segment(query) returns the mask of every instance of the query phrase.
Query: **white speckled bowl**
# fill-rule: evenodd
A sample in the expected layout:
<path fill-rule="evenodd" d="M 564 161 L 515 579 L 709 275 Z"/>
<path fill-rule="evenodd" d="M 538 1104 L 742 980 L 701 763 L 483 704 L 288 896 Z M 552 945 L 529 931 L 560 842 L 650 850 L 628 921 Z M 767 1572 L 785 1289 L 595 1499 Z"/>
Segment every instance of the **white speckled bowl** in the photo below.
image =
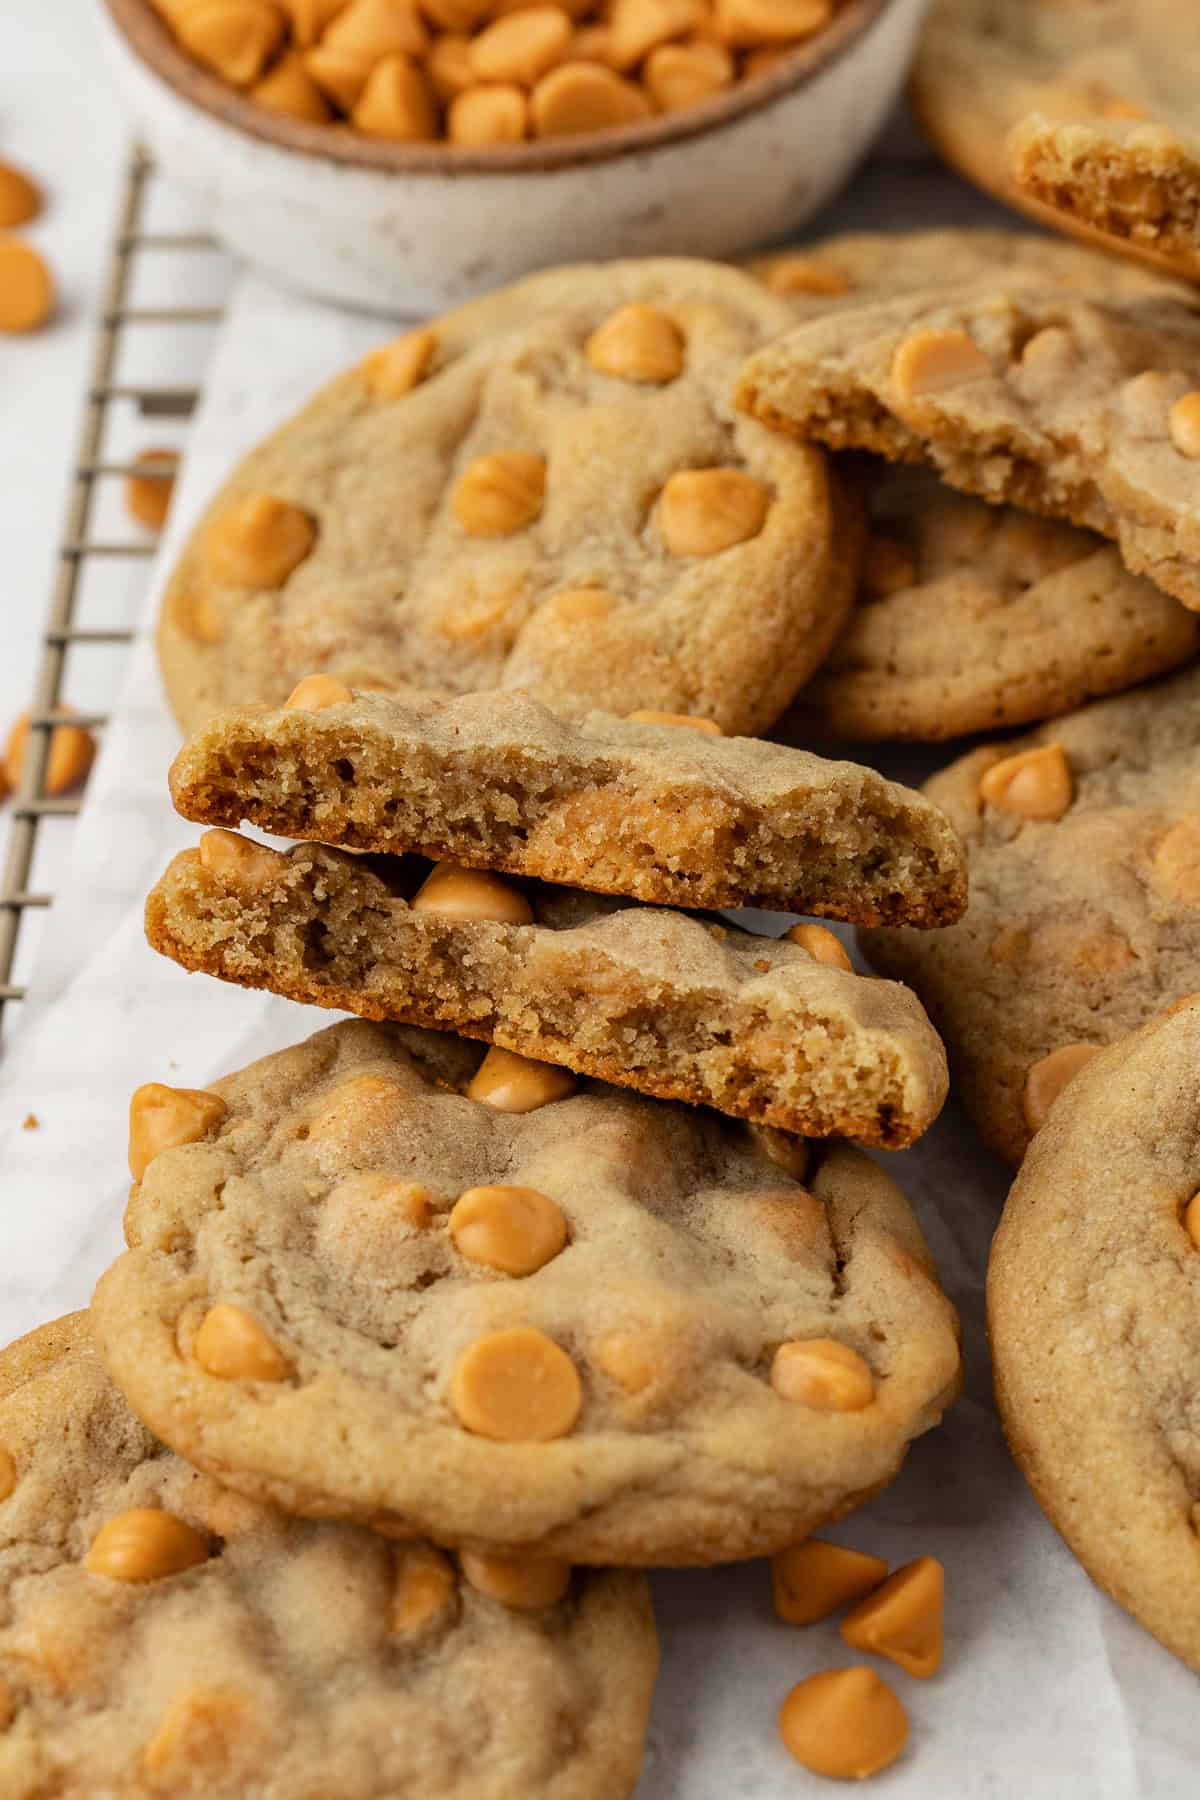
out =
<path fill-rule="evenodd" d="M 779 66 L 693 109 L 605 133 L 480 151 L 380 142 L 341 127 L 306 124 L 265 112 L 184 55 L 147 0 L 105 0 L 100 13 L 107 50 L 143 138 L 171 179 L 194 194 L 229 247 L 288 285 L 353 306 L 394 314 L 425 312 L 453 304 L 539 267 L 568 261 L 657 253 L 728 256 L 787 235 L 829 199 L 870 144 L 904 80 L 927 0 L 847 0 L 829 28 Z"/>

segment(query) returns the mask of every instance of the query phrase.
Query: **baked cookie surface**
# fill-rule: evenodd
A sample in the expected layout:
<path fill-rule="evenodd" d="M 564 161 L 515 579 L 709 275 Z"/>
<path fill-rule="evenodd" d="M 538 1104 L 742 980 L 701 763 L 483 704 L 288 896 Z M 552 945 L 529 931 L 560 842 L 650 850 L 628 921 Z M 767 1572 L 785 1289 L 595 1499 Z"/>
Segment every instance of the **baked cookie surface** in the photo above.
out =
<path fill-rule="evenodd" d="M 137 1411 L 184 1454 L 240 1490 L 302 1512 L 350 1517 L 485 1551 L 633 1563 L 701 1563 L 764 1554 L 847 1510 L 896 1474 L 910 1438 L 937 1422 L 959 1385 L 957 1328 L 908 1205 L 888 1177 L 857 1150 L 833 1147 L 802 1187 L 745 1126 L 590 1083 L 563 1099 L 550 1084 L 518 1114 L 469 1098 L 479 1048 L 432 1033 L 353 1022 L 337 1025 L 194 1096 L 154 1090 L 155 1118 L 135 1118 L 134 1143 L 159 1149 L 130 1198 L 127 1252 L 100 1281 L 92 1311 L 105 1360 Z M 212 1310 L 237 1307 L 275 1380 L 232 1379 L 210 1352 Z"/>
<path fill-rule="evenodd" d="M 832 761 L 771 743 L 596 713 L 566 720 L 523 693 L 478 694 L 449 701 L 414 693 L 383 696 L 340 689 L 314 712 L 301 706 L 223 714 L 202 728 L 177 756 L 169 777 L 176 810 L 196 822 L 234 827 L 246 820 L 277 835 L 390 854 L 407 852 L 657 903 L 709 908 L 751 905 L 866 922 L 897 920 L 931 926 L 962 915 L 966 894 L 962 849 L 942 814 L 921 796 L 858 764 Z"/>
<path fill-rule="evenodd" d="M 1194 997 L 1097 1057 L 1064 1094 L 1032 1147 L 1009 1198 L 992 1248 L 988 1279 L 988 1308 L 997 1401 L 1010 1445 L 1039 1503 L 1091 1576 L 1178 1657 L 1200 1670 L 1200 1502 L 1200 1443 L 1194 1400 L 1200 1357 L 1200 1218 L 1192 1202 L 1200 1183 L 1200 1116 L 1195 1075 L 1200 1053 L 1200 1005 Z"/>
<path fill-rule="evenodd" d="M 946 1094 L 945 1052 L 909 989 L 856 974 L 832 935 L 810 926 L 825 963 L 800 942 L 752 934 L 711 918 L 634 905 L 539 883 L 516 886 L 470 871 L 417 859 L 361 859 L 307 844 L 284 855 L 230 833 L 215 831 L 176 857 L 147 900 L 146 923 L 150 944 L 187 968 L 365 1017 L 449 1030 L 665 1099 L 698 1103 L 808 1137 L 840 1136 L 896 1149 L 916 1140 L 936 1117 Z"/>
<path fill-rule="evenodd" d="M 525 1800 L 536 1791 L 564 1800 L 602 1800 L 630 1794 L 636 1783 L 656 1663 L 655 1632 L 644 1580 L 626 1572 L 561 1571 L 559 1593 L 542 1605 L 508 1606 L 481 1589 L 453 1560 L 419 1542 L 391 1542 L 360 1527 L 294 1519 L 229 1491 L 161 1447 L 129 1411 L 92 1348 L 85 1316 L 75 1314 L 0 1354 L 0 1698 L 0 1789 L 8 1800 L 39 1800 L 47 1794 L 278 1800 L 337 1793 L 341 1800 L 396 1800 L 409 1795 Z"/>
<path fill-rule="evenodd" d="M 962 922 L 929 936 L 887 930 L 864 933 L 863 946 L 873 965 L 915 987 L 946 1041 L 953 1079 L 987 1144 L 1014 1163 L 1022 1158 L 1042 1105 L 1046 1060 L 1085 1045 L 1112 1043 L 1195 987 L 1200 889 L 1200 670 L 1192 668 L 1151 686 L 1095 704 L 1012 741 L 973 751 L 933 777 L 926 787 L 963 834 L 970 863 L 971 900 Z"/>
<path fill-rule="evenodd" d="M 563 705 L 700 714 L 733 731 L 764 730 L 824 655 L 851 605 L 861 521 L 819 452 L 783 446 L 735 412 L 729 396 L 739 363 L 791 321 L 786 303 L 734 268 L 683 259 L 657 259 L 550 271 L 468 306 L 382 350 L 334 382 L 245 460 L 214 500 L 183 553 L 165 595 L 158 644 L 170 701 L 186 729 L 232 703 L 280 703 L 298 679 L 317 670 L 384 688 L 399 682 L 456 693 L 525 686 Z"/>

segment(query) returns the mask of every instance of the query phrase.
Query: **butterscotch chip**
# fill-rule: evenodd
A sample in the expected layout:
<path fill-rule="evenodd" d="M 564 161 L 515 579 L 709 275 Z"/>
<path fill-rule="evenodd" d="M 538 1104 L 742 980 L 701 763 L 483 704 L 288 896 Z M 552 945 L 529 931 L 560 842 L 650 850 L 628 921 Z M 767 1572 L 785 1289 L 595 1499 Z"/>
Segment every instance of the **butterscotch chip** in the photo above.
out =
<path fill-rule="evenodd" d="M 563 62 L 540 79 L 531 96 L 531 119 L 536 137 L 572 136 L 610 129 L 639 122 L 650 115 L 648 98 L 636 85 L 604 67 L 587 61 Z"/>
<path fill-rule="evenodd" d="M 294 687 L 284 703 L 284 711 L 319 712 L 331 707 L 350 703 L 353 699 L 352 690 L 338 678 L 323 674 L 315 674 L 304 678 Z"/>
<path fill-rule="evenodd" d="M 209 1091 L 175 1088 L 159 1083 L 147 1083 L 135 1090 L 130 1102 L 129 1145 L 129 1168 L 135 1182 L 140 1181 L 152 1160 L 164 1151 L 204 1138 L 225 1115 L 228 1106 L 220 1096 Z"/>
<path fill-rule="evenodd" d="M 842 270 L 806 256 L 787 254 L 764 260 L 762 267 L 763 278 L 772 290 L 783 295 L 796 295 L 818 297 L 839 297 L 851 291 L 854 285 Z"/>
<path fill-rule="evenodd" d="M 660 309 L 641 303 L 632 303 L 619 309 L 592 333 L 584 347 L 589 364 L 600 372 L 631 381 L 660 383 L 672 381 L 680 374 L 684 364 L 685 342 L 682 332 L 672 319 Z"/>
<path fill-rule="evenodd" d="M 746 48 L 787 43 L 812 35 L 829 23 L 833 9 L 832 0 L 716 0 L 716 20 L 721 35 L 731 47 Z"/>
<path fill-rule="evenodd" d="M 575 1078 L 567 1069 L 518 1055 L 494 1046 L 488 1052 L 466 1091 L 469 1097 L 494 1111 L 516 1114 L 527 1113 L 570 1096 L 575 1087 Z"/>
<path fill-rule="evenodd" d="M 167 1706 L 158 1727 L 142 1752 L 140 1774 L 153 1792 L 166 1794 L 194 1784 L 199 1775 L 211 1782 L 228 1780 L 260 1763 L 265 1750 L 263 1723 L 250 1696 L 231 1686 L 197 1682 L 176 1693 Z"/>
<path fill-rule="evenodd" d="M 196 1360 L 207 1373 L 223 1380 L 282 1381 L 292 1372 L 289 1363 L 259 1323 L 241 1307 L 220 1303 L 207 1312 L 193 1340 L 192 1352 Z"/>
<path fill-rule="evenodd" d="M 198 847 L 200 866 L 223 883 L 242 888 L 255 889 L 264 887 L 274 880 L 284 860 L 281 853 L 229 831 L 217 829 L 204 833 Z"/>
<path fill-rule="evenodd" d="M 774 1605 L 777 1615 L 787 1623 L 806 1626 L 823 1619 L 850 1602 L 861 1600 L 887 1577 L 887 1563 L 880 1558 L 817 1538 L 811 1538 L 784 1551 L 772 1559 L 771 1570 Z"/>
<path fill-rule="evenodd" d="M 306 67 L 303 57 L 297 52 L 291 52 L 278 61 L 270 71 L 251 88 L 250 97 L 259 105 L 283 115 L 312 123 L 328 123 L 333 117 L 333 112 L 322 90 Z"/>
<path fill-rule="evenodd" d="M 447 135 L 452 142 L 467 145 L 519 142 L 527 135 L 528 103 L 524 90 L 514 84 L 494 83 L 470 88 L 453 99 L 447 113 Z"/>
<path fill-rule="evenodd" d="M 178 453 L 174 449 L 151 448 L 138 453 L 134 460 L 134 472 L 127 477 L 125 488 L 126 507 L 133 518 L 153 531 L 160 531 L 165 524 L 173 495 Z"/>
<path fill-rule="evenodd" d="M 132 1583 L 161 1580 L 208 1560 L 210 1549 L 205 1538 L 182 1520 L 163 1510 L 137 1507 L 110 1519 L 95 1536 L 85 1559 L 85 1566 L 92 1574 Z"/>
<path fill-rule="evenodd" d="M 1074 788 L 1070 766 L 1062 745 L 1055 742 L 1017 753 L 990 765 L 979 779 L 979 799 L 985 805 L 1032 820 L 1057 821 L 1065 815 L 1073 800 Z"/>
<path fill-rule="evenodd" d="M 569 1563 L 559 1560 L 531 1561 L 463 1551 L 461 1558 L 462 1571 L 468 1582 L 480 1592 L 515 1610 L 534 1611 L 555 1605 L 564 1597 L 570 1584 L 572 1570 Z"/>
<path fill-rule="evenodd" d="M 81 726 L 61 725 L 53 728 L 42 784 L 45 794 L 58 796 L 80 785 L 88 776 L 95 754 L 95 740 L 90 731 Z M 31 715 L 27 709 L 14 721 L 5 744 L 3 768 L 8 785 L 15 790 L 22 782 L 31 726 Z M 58 710 L 69 713 L 74 709 L 61 705 Z"/>
<path fill-rule="evenodd" d="M 865 1361 L 849 1347 L 829 1337 L 787 1342 L 776 1351 L 771 1367 L 771 1385 L 783 1399 L 822 1411 L 856 1411 L 872 1405 L 875 1397 L 874 1377 Z"/>
<path fill-rule="evenodd" d="M 689 715 L 658 712 L 651 709 L 640 709 L 627 715 L 632 721 L 694 730 L 709 735 L 722 735 L 720 726 L 713 720 L 695 717 Z"/>
<path fill-rule="evenodd" d="M 469 51 L 469 61 L 477 79 L 482 82 L 512 83 L 532 88 L 544 74 L 563 59 L 571 38 L 571 21 L 567 12 L 556 5 L 531 5 L 494 21 L 472 40 Z"/>
<path fill-rule="evenodd" d="M 531 924 L 534 919 L 533 909 L 523 894 L 488 871 L 469 869 L 450 863 L 439 863 L 427 878 L 411 902 L 414 911 L 434 914 L 457 920 L 486 920 L 513 925 Z"/>
<path fill-rule="evenodd" d="M 894 1693 L 873 1671 L 865 1667 L 827 1670 L 807 1678 L 792 1689 L 780 1709 L 779 1728 L 785 1747 L 798 1762 L 815 1773 L 839 1779 L 863 1779 L 891 1765 L 902 1752 L 909 1736 L 907 1714 Z"/>
<path fill-rule="evenodd" d="M 1041 1129 L 1060 1093 L 1101 1049 L 1101 1045 L 1093 1043 L 1075 1043 L 1061 1046 L 1044 1056 L 1028 1070 L 1022 1094 L 1022 1107 L 1026 1127 L 1031 1135 Z"/>
<path fill-rule="evenodd" d="M 426 69 L 438 98 L 447 103 L 476 85 L 476 77 L 470 61 L 470 38 L 465 33 L 448 31 L 436 37 L 426 60 Z"/>
<path fill-rule="evenodd" d="M 16 1699 L 7 1682 L 0 1678 L 0 1731 L 7 1729 L 16 1715 L 17 1707 Z"/>
<path fill-rule="evenodd" d="M 394 56 L 421 57 L 428 49 L 429 37 L 414 0 L 350 0 L 350 4 L 340 10 L 322 36 L 321 49 L 363 59 L 371 70 Z"/>
<path fill-rule="evenodd" d="M 991 375 L 991 363 L 966 332 L 961 330 L 927 330 L 916 333 L 898 346 L 891 363 L 891 380 L 900 401 L 909 401 Z"/>
<path fill-rule="evenodd" d="M 14 1460 L 7 1450 L 0 1446 L 0 1500 L 7 1500 L 15 1489 L 17 1481 L 17 1470 Z"/>
<path fill-rule="evenodd" d="M 763 483 L 739 470 L 727 469 L 678 470 L 665 484 L 659 500 L 659 528 L 669 553 L 679 556 L 706 556 L 719 554 L 758 535 L 763 530 L 771 504 L 771 495 Z"/>
<path fill-rule="evenodd" d="M 48 321 L 55 309 L 56 297 L 54 282 L 47 263 L 33 247 L 16 238 L 0 236 L 0 333 L 22 334 L 37 330 Z"/>
<path fill-rule="evenodd" d="M 320 44 L 303 53 L 304 65 L 315 84 L 343 113 L 352 114 L 362 94 L 374 64 L 370 58 L 353 51 L 343 51 Z"/>
<path fill-rule="evenodd" d="M 489 0 L 423 0 L 423 10 L 428 18 L 441 29 L 442 35 L 435 37 L 433 50 L 446 34 L 460 35 L 465 37 L 496 11 Z"/>
<path fill-rule="evenodd" d="M 1169 429 L 1172 442 L 1180 453 L 1191 460 L 1200 457 L 1200 392 L 1193 391 L 1178 398 L 1171 406 L 1169 417 Z"/>
<path fill-rule="evenodd" d="M 573 1429 L 582 1407 L 582 1387 L 578 1373 L 568 1355 L 553 1340 L 533 1328 L 516 1327 L 484 1337 L 461 1354 L 454 1366 L 449 1389 L 450 1402 L 462 1426 L 477 1435 L 504 1442 L 542 1442 L 565 1436 Z"/>
<path fill-rule="evenodd" d="M 827 928 L 808 922 L 803 922 L 793 927 L 785 934 L 788 941 L 798 944 L 818 962 L 824 965 L 849 971 L 853 970 L 853 964 L 841 940 Z"/>
<path fill-rule="evenodd" d="M 303 49 L 317 42 L 330 24 L 348 6 L 349 0 L 281 0 L 291 24 L 292 35 L 297 45 Z"/>
<path fill-rule="evenodd" d="M 189 53 L 236 87 L 248 87 L 257 80 L 285 34 L 285 20 L 278 7 L 266 0 L 195 0 L 180 14 L 176 27 L 180 43 Z"/>
<path fill-rule="evenodd" d="M 560 1207 L 548 1196 L 533 1188 L 501 1185 L 471 1188 L 459 1198 L 449 1216 L 448 1231 L 460 1256 L 517 1277 L 527 1275 L 542 1267 L 561 1251 L 567 1240 L 566 1221 Z"/>
<path fill-rule="evenodd" d="M 1185 1230 L 1194 1248 L 1200 1249 L 1200 1193 L 1193 1195 L 1183 1210 L 1182 1221 Z M 0 1474 L 0 1490 L 3 1490 L 3 1478 Z"/>
<path fill-rule="evenodd" d="M 524 529 L 538 517 L 542 509 L 546 482 L 546 462 L 542 456 L 516 450 L 493 453 L 476 459 L 464 470 L 454 489 L 452 503 L 455 518 L 464 531 L 474 537 L 507 536 Z"/>
<path fill-rule="evenodd" d="M 437 115 L 435 98 L 425 73 L 404 55 L 387 56 L 372 69 L 352 115 L 354 126 L 365 134 L 399 142 L 431 141 L 437 134 Z"/>
<path fill-rule="evenodd" d="M 734 80 L 735 70 L 733 60 L 723 46 L 705 41 L 679 44 L 661 44 L 649 53 L 642 71 L 642 79 L 657 111 L 663 113 L 675 112 L 700 103 L 728 86 Z"/>
<path fill-rule="evenodd" d="M 843 1640 L 851 1647 L 887 1657 L 917 1679 L 928 1679 L 941 1667 L 943 1648 L 944 1576 L 942 1563 L 926 1555 L 897 1570 L 849 1613 L 840 1628 Z"/>
<path fill-rule="evenodd" d="M 181 589 L 172 597 L 169 613 L 172 626 L 177 628 L 183 639 L 195 646 L 214 646 L 221 641 L 225 633 L 225 623 L 221 609 L 211 595 L 190 589 Z"/>
<path fill-rule="evenodd" d="M 417 1544 L 402 1550 L 397 1554 L 390 1620 L 392 1632 L 407 1641 L 428 1635 L 433 1629 L 447 1625 L 458 1611 L 458 1584 L 452 1564 L 443 1553 L 427 1545 Z"/>
<path fill-rule="evenodd" d="M 317 537 L 312 520 L 304 511 L 287 501 L 265 494 L 249 495 L 212 520 L 205 534 L 205 559 L 211 579 L 244 587 L 281 588 L 295 568 L 308 556 Z"/>
<path fill-rule="evenodd" d="M 610 35 L 609 50 L 612 66 L 622 72 L 627 72 L 645 59 L 655 48 L 681 36 L 697 23 L 702 9 L 697 0 L 614 0 L 608 21 Z"/>
<path fill-rule="evenodd" d="M 610 66 L 610 28 L 604 23 L 589 23 L 574 28 L 567 55 L 569 62 L 590 61 Z"/>
<path fill-rule="evenodd" d="M 42 209 L 42 195 L 36 183 L 20 169 L 6 162 L 0 162 L 0 229 L 9 230 L 35 219 Z"/>

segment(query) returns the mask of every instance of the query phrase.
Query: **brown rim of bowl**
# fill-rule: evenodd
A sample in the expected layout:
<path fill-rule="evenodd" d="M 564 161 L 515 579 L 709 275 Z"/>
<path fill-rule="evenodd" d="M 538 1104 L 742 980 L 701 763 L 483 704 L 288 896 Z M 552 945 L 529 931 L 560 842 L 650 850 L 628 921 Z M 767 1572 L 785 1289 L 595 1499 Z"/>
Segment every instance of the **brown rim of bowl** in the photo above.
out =
<path fill-rule="evenodd" d="M 319 156 L 336 165 L 404 174 L 472 175 L 537 173 L 612 160 L 686 141 L 764 108 L 784 95 L 803 88 L 857 45 L 893 0 L 845 0 L 829 25 L 767 72 L 737 83 L 723 95 L 674 114 L 602 133 L 535 141 L 483 151 L 454 149 L 443 142 L 410 144 L 368 138 L 346 126 L 310 124 L 261 108 L 185 54 L 148 0 L 103 0 L 111 21 L 139 60 L 186 101 L 245 134 L 292 153 Z"/>

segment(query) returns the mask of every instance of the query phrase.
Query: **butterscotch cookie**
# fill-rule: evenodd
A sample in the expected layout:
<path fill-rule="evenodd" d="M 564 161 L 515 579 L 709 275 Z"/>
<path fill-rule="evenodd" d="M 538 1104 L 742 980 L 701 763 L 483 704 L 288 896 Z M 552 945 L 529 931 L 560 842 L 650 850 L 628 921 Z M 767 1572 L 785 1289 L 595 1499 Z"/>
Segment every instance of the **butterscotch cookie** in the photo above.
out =
<path fill-rule="evenodd" d="M 1174 288 L 1134 299 L 1071 297 L 1006 281 L 966 285 L 947 296 L 932 289 L 800 324 L 787 336 L 750 359 L 739 382 L 739 404 L 776 429 L 843 448 L 868 448 L 896 461 L 932 464 L 949 484 L 995 503 L 1011 502 L 1094 530 L 1118 543 L 1126 567 L 1200 610 L 1200 514 L 1196 507 L 1196 460 L 1200 453 L 1200 311 Z"/>
<path fill-rule="evenodd" d="M 905 931 L 871 931 L 863 944 L 873 964 L 916 988 L 946 1040 L 953 1078 L 987 1143 L 1017 1163 L 1061 1084 L 1077 1069 L 1090 1047 L 1120 1038 L 1196 985 L 1196 911 L 1200 898 L 1200 670 L 1194 667 L 1159 684 L 1095 704 L 1017 740 L 976 750 L 933 777 L 925 788 L 960 828 L 970 857 L 971 903 L 961 923 L 927 938 Z"/>
<path fill-rule="evenodd" d="M 221 1797 L 338 1795 L 340 1800 L 391 1800 L 402 1794 L 520 1800 L 543 1793 L 565 1800 L 602 1800 L 630 1794 L 637 1779 L 657 1654 L 645 1582 L 631 1574 L 449 1557 L 418 1541 L 390 1541 L 358 1526 L 297 1520 L 229 1491 L 161 1447 L 130 1412 L 91 1347 L 84 1315 L 74 1315 L 0 1354 L 0 1789 L 8 1800 L 37 1800 L 51 1794 Z"/>
<path fill-rule="evenodd" d="M 676 258 L 551 270 L 476 303 L 375 353 L 332 384 L 244 462 L 212 503 L 183 554 L 166 594 L 158 644 L 172 706 L 189 730 L 228 704 L 281 702 L 299 678 L 317 669 L 381 688 L 401 682 L 459 694 L 494 687 L 527 687 L 565 707 L 647 708 L 708 716 L 730 731 L 765 730 L 827 651 L 851 604 L 861 520 L 818 452 L 783 445 L 735 412 L 729 395 L 745 355 L 790 323 L 788 304 L 734 268 Z"/>
<path fill-rule="evenodd" d="M 896 1149 L 914 1141 L 936 1117 L 946 1094 L 945 1052 L 909 989 L 857 975 L 834 935 L 815 925 L 800 928 L 814 944 L 764 937 L 695 915 L 642 907 L 540 883 L 511 884 L 491 874 L 418 859 L 378 858 L 370 865 L 337 851 L 302 844 L 286 855 L 219 829 L 176 857 L 147 900 L 146 927 L 151 945 L 188 968 L 372 1019 L 448 1029 L 664 1099 L 699 1103 L 809 1137 L 837 1135 Z"/>
<path fill-rule="evenodd" d="M 522 693 L 481 694 L 448 701 L 412 692 L 383 696 L 318 679 L 304 682 L 284 709 L 235 711 L 212 720 L 182 749 L 170 772 L 176 809 L 197 822 L 235 827 L 245 819 L 278 835 L 385 853 L 407 852 L 657 903 L 705 907 L 750 905 L 870 922 L 888 919 L 933 926 L 962 915 L 966 894 L 962 848 L 941 813 L 917 794 L 857 764 L 834 762 L 752 738 L 734 739 L 675 723 L 595 713 L 567 720 Z"/>
<path fill-rule="evenodd" d="M 802 1185 L 769 1152 L 803 1169 L 795 1139 L 763 1146 L 747 1126 L 570 1078 L 542 1065 L 480 1069 L 478 1047 L 436 1034 L 349 1021 L 198 1093 L 142 1089 L 132 1108 L 129 1250 L 100 1281 L 92 1311 L 106 1360 L 134 1406 L 176 1449 L 239 1489 L 297 1512 L 344 1516 L 489 1552 L 637 1563 L 702 1563 L 767 1553 L 850 1508 L 897 1473 L 910 1438 L 936 1423 L 958 1385 L 957 1327 L 907 1203 L 887 1176 L 858 1150 L 833 1147 Z"/>
<path fill-rule="evenodd" d="M 1038 1501 L 1091 1576 L 1179 1658 L 1200 1670 L 1200 1543 L 1200 1446 L 1193 1400 L 1200 1363 L 1200 1111 L 1195 1074 L 1200 1057 L 1200 1005 L 1195 997 L 1099 1056 L 1063 1096 L 1032 1148 L 1010 1196 L 990 1255 L 988 1306 L 997 1399 L 1010 1445 Z"/>
<path fill-rule="evenodd" d="M 1006 152 L 1007 135 L 1028 113 L 1040 113 L 1050 120 L 1089 123 L 1102 131 L 1123 120 L 1153 120 L 1185 134 L 1195 127 L 1194 97 L 1200 65 L 1192 19 L 1172 0 L 1089 0 L 1083 5 L 1046 4 L 1046 0 L 936 0 L 921 41 L 912 77 L 911 96 L 917 118 L 941 154 L 972 181 L 1038 219 L 1065 227 L 1089 242 L 1139 255 L 1166 268 L 1168 243 L 1146 228 L 1107 234 L 1095 231 L 1085 216 L 1044 208 L 1038 196 L 1013 181 Z M 1129 225 L 1145 215 L 1144 196 L 1131 189 L 1120 204 Z"/>
<path fill-rule="evenodd" d="M 1168 671 L 1191 658 L 1200 646 L 1200 621 L 1177 601 L 1126 570 L 1117 549 L 1088 532 L 956 493 L 928 471 L 876 465 L 870 500 L 870 529 L 857 606 L 828 659 L 775 728 L 774 736 L 805 742 L 820 738 L 937 740 L 1045 719 Z"/>

